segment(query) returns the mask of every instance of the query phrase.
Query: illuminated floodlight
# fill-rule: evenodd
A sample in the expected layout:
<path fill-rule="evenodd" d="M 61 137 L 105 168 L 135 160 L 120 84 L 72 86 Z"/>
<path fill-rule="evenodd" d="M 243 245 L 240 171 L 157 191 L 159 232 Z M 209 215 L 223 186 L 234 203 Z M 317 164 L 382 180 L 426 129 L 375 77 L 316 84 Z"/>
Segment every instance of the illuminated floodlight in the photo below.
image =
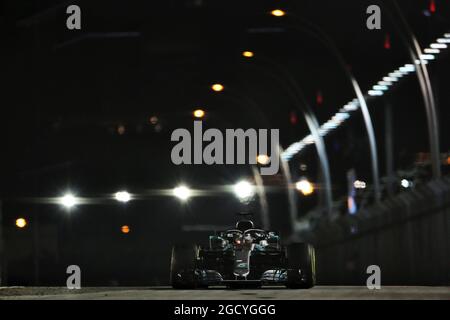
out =
<path fill-rule="evenodd" d="M 293 143 L 290 147 L 286 149 L 286 152 L 291 152 L 291 151 L 295 152 L 299 151 L 304 147 L 304 143 L 302 142 L 295 142 L 297 143 Z"/>
<path fill-rule="evenodd" d="M 388 86 L 382 85 L 374 85 L 373 88 L 373 90 L 379 90 L 384 91 L 388 90 Z"/>
<path fill-rule="evenodd" d="M 291 145 L 281 154 L 281 158 L 286 161 L 290 160 L 292 157 L 303 149 L 305 145 L 303 142 L 296 142 Z"/>
<path fill-rule="evenodd" d="M 391 73 L 390 72 L 388 76 L 394 78 L 401 78 L 404 74 L 400 72 L 396 71 L 395 71 Z"/>
<path fill-rule="evenodd" d="M 358 106 L 352 104 L 348 104 L 344 106 L 343 109 L 343 110 L 348 112 L 355 111 L 358 109 Z"/>
<path fill-rule="evenodd" d="M 348 113 L 344 112 L 338 112 L 333 116 L 331 120 L 335 122 L 336 123 L 340 124 L 341 123 L 350 117 L 350 115 Z"/>
<path fill-rule="evenodd" d="M 392 82 L 396 82 L 399 80 L 395 77 L 383 77 L 383 81 Z"/>
<path fill-rule="evenodd" d="M 332 123 L 335 127 L 336 128 L 337 128 L 341 125 L 343 121 L 342 120 L 338 120 L 338 119 L 333 118 L 329 120 L 331 124 Z"/>
<path fill-rule="evenodd" d="M 278 17 L 281 17 L 285 15 L 286 14 L 285 11 L 284 11 L 280 9 L 276 9 L 271 11 L 271 15 Z"/>
<path fill-rule="evenodd" d="M 416 59 L 415 62 L 415 64 L 419 65 L 421 64 L 425 65 L 428 64 L 428 61 L 424 59 Z"/>
<path fill-rule="evenodd" d="M 289 147 L 286 149 L 284 153 L 289 154 L 287 153 L 296 152 L 300 150 L 304 147 L 304 144 L 301 142 L 297 142 L 295 143 L 294 143 Z"/>
<path fill-rule="evenodd" d="M 358 180 L 357 179 L 354 183 L 354 187 L 357 189 L 365 189 L 366 187 L 366 182 Z"/>
<path fill-rule="evenodd" d="M 359 103 L 357 102 L 351 101 L 345 105 L 344 106 L 343 108 L 347 111 L 354 111 L 358 109 L 359 105 Z"/>
<path fill-rule="evenodd" d="M 313 193 L 314 192 L 314 188 L 313 184 L 309 182 L 306 178 L 303 178 L 295 184 L 296 189 L 302 193 L 303 195 L 307 196 Z"/>
<path fill-rule="evenodd" d="M 173 189 L 173 195 L 183 201 L 185 201 L 189 199 L 191 197 L 192 193 L 192 192 L 188 187 L 184 186 L 179 186 Z"/>
<path fill-rule="evenodd" d="M 22 228 L 26 227 L 27 223 L 27 220 L 23 218 L 18 218 L 17 220 L 16 218 L 15 224 L 18 228 L 22 229 Z"/>
<path fill-rule="evenodd" d="M 440 50 L 439 49 L 427 48 L 425 50 L 424 48 L 424 53 L 429 54 L 439 54 L 440 52 Z"/>
<path fill-rule="evenodd" d="M 120 191 L 115 193 L 115 199 L 120 202 L 126 203 L 131 200 L 131 195 L 126 191 Z"/>
<path fill-rule="evenodd" d="M 421 54 L 420 57 L 422 60 L 434 60 L 435 58 L 436 57 L 432 54 Z"/>
<path fill-rule="evenodd" d="M 408 74 L 410 72 L 406 72 L 399 69 L 400 70 L 396 70 L 394 73 L 394 75 L 398 75 L 396 76 L 400 78 Z"/>
<path fill-rule="evenodd" d="M 384 81 L 380 81 L 379 80 L 378 85 L 387 86 L 391 86 L 392 84 L 392 82 Z"/>
<path fill-rule="evenodd" d="M 406 179 L 402 179 L 401 181 L 401 185 L 403 188 L 407 188 L 412 187 L 412 182 L 410 182 L 410 181 Z"/>
<path fill-rule="evenodd" d="M 307 136 L 303 139 L 303 142 L 306 144 L 313 144 L 315 142 L 314 138 L 311 134 Z"/>
<path fill-rule="evenodd" d="M 196 118 L 203 118 L 205 115 L 205 111 L 202 109 L 197 109 L 193 111 L 193 116 Z"/>
<path fill-rule="evenodd" d="M 430 46 L 430 48 L 435 49 L 446 49 L 447 47 L 447 45 L 443 43 L 432 43 Z"/>
<path fill-rule="evenodd" d="M 324 127 L 320 127 L 318 131 L 319 133 L 319 135 L 324 136 L 328 133 L 330 129 Z"/>
<path fill-rule="evenodd" d="M 61 205 L 69 209 L 75 206 L 77 203 L 78 202 L 75 196 L 70 193 L 68 193 L 61 197 L 59 201 Z"/>
<path fill-rule="evenodd" d="M 250 51 L 244 51 L 243 53 L 242 51 L 242 56 L 247 58 L 251 58 L 254 57 L 254 52 Z"/>
<path fill-rule="evenodd" d="M 337 128 L 338 125 L 334 122 L 330 120 L 326 122 L 323 126 L 324 128 L 329 129 L 333 129 Z"/>
<path fill-rule="evenodd" d="M 252 198 L 255 192 L 255 188 L 254 187 L 250 182 L 244 180 L 239 182 L 234 185 L 233 190 L 235 194 L 241 201 L 244 200 L 248 200 Z"/>
<path fill-rule="evenodd" d="M 412 64 L 405 64 L 404 66 L 400 68 L 400 71 L 407 73 L 415 72 L 416 69 L 414 65 Z"/>
<path fill-rule="evenodd" d="M 436 40 L 438 44 L 439 43 L 444 44 L 448 44 L 450 43 L 450 39 L 448 38 L 440 38 Z"/>
<path fill-rule="evenodd" d="M 260 165 L 265 165 L 269 164 L 270 160 L 270 157 L 268 155 L 264 154 L 259 154 L 257 157 L 257 163 L 262 164 Z"/>
<path fill-rule="evenodd" d="M 383 91 L 379 90 L 369 90 L 368 93 L 370 96 L 381 96 L 383 95 Z"/>
<path fill-rule="evenodd" d="M 218 83 L 214 84 L 211 87 L 212 90 L 216 92 L 220 92 L 224 90 L 224 86 L 222 84 Z"/>

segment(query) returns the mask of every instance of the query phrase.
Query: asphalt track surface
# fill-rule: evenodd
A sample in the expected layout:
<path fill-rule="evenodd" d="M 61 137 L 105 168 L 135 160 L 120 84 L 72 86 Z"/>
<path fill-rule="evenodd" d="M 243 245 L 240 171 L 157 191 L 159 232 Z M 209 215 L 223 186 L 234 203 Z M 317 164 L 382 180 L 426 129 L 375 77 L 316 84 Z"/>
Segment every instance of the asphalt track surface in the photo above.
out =
<path fill-rule="evenodd" d="M 390 299 L 437 299 L 450 300 L 450 287 L 401 286 L 385 286 L 378 290 L 370 290 L 366 287 L 344 286 L 317 286 L 307 290 L 293 290 L 277 287 L 267 287 L 260 289 L 254 289 L 232 290 L 219 287 L 202 290 L 174 290 L 169 287 L 110 288 L 89 287 L 76 290 L 69 290 L 65 288 L 51 287 L 0 287 L 0 300 L 128 300 L 247 300 L 258 300 L 262 299 L 273 300 L 281 299 L 286 300 L 355 300 Z"/>

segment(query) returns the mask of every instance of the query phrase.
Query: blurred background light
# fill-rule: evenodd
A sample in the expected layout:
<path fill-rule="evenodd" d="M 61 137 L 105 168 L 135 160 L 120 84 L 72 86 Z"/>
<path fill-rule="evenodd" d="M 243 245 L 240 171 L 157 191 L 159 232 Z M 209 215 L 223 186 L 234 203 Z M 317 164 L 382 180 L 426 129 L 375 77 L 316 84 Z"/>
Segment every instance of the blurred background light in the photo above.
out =
<path fill-rule="evenodd" d="M 16 218 L 15 225 L 19 228 L 23 228 L 27 226 L 27 220 L 23 218 L 18 218 L 17 220 Z"/>
<path fill-rule="evenodd" d="M 286 13 L 286 12 L 280 9 L 275 9 L 271 11 L 271 15 L 278 17 L 281 17 L 285 15 Z"/>
<path fill-rule="evenodd" d="M 358 180 L 357 179 L 354 183 L 354 187 L 358 189 L 365 189 L 366 187 L 366 182 Z"/>
<path fill-rule="evenodd" d="M 244 180 L 235 184 L 233 190 L 236 196 L 241 200 L 247 200 L 253 197 L 253 196 L 255 192 L 254 187 L 250 182 Z"/>
<path fill-rule="evenodd" d="M 270 157 L 265 154 L 261 154 L 257 156 L 257 162 L 262 165 L 267 165 L 270 161 Z"/>
<path fill-rule="evenodd" d="M 120 191 L 115 193 L 115 198 L 117 201 L 125 203 L 131 200 L 131 195 L 126 191 Z"/>
<path fill-rule="evenodd" d="M 121 228 L 121 232 L 125 234 L 128 234 L 130 231 L 130 227 L 127 225 L 123 225 Z"/>
<path fill-rule="evenodd" d="M 401 181 L 401 185 L 403 188 L 407 188 L 412 187 L 412 182 L 406 179 L 402 179 Z"/>
<path fill-rule="evenodd" d="M 312 183 L 309 182 L 306 178 L 302 178 L 301 180 L 297 182 L 295 186 L 297 190 L 301 192 L 302 194 L 306 196 L 311 194 L 314 192 L 314 188 Z"/>
<path fill-rule="evenodd" d="M 192 193 L 192 192 L 188 187 L 184 186 L 179 186 L 173 189 L 173 195 L 183 201 L 185 201 L 191 197 Z"/>
<path fill-rule="evenodd" d="M 214 84 L 211 86 L 212 90 L 216 92 L 220 92 L 224 90 L 224 86 L 221 84 L 217 83 L 215 84 Z"/>
<path fill-rule="evenodd" d="M 61 205 L 67 208 L 71 208 L 73 207 L 77 204 L 77 200 L 75 196 L 70 193 L 68 193 L 61 197 L 59 201 Z"/>
<path fill-rule="evenodd" d="M 205 111 L 201 109 L 198 109 L 194 110 L 193 114 L 195 118 L 203 118 L 205 115 Z"/>

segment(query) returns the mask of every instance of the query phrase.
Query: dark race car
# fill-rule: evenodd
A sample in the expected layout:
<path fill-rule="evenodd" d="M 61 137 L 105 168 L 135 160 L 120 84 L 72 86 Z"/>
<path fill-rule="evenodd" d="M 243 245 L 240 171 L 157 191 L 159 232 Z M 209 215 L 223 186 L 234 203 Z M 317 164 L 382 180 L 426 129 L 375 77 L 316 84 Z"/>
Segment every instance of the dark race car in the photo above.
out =
<path fill-rule="evenodd" d="M 171 284 L 173 288 L 180 289 L 206 288 L 212 285 L 224 285 L 230 288 L 257 288 L 263 285 L 284 285 L 289 288 L 312 288 L 315 284 L 315 254 L 314 249 L 311 245 L 303 243 L 292 243 L 285 246 L 281 245 L 279 236 L 274 232 L 255 228 L 251 220 L 244 219 L 237 222 L 236 227 L 225 231 L 219 232 L 209 237 L 209 246 L 205 248 L 194 245 L 177 245 L 173 247 L 171 261 Z"/>

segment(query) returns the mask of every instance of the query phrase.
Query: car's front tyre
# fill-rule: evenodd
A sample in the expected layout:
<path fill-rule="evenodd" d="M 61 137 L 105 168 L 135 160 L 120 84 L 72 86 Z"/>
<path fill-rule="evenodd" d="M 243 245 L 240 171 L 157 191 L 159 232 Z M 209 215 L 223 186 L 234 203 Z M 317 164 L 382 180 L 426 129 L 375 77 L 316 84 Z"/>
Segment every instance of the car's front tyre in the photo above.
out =
<path fill-rule="evenodd" d="M 196 265 L 198 249 L 196 245 L 175 245 L 172 249 L 171 261 L 170 276 L 170 283 L 174 289 L 195 289 L 198 285 L 198 276 L 196 272 Z"/>
<path fill-rule="evenodd" d="M 315 249 L 312 245 L 304 243 L 293 243 L 287 246 L 287 278 L 286 287 L 293 289 L 306 289 L 311 288 L 315 285 L 316 281 Z"/>

